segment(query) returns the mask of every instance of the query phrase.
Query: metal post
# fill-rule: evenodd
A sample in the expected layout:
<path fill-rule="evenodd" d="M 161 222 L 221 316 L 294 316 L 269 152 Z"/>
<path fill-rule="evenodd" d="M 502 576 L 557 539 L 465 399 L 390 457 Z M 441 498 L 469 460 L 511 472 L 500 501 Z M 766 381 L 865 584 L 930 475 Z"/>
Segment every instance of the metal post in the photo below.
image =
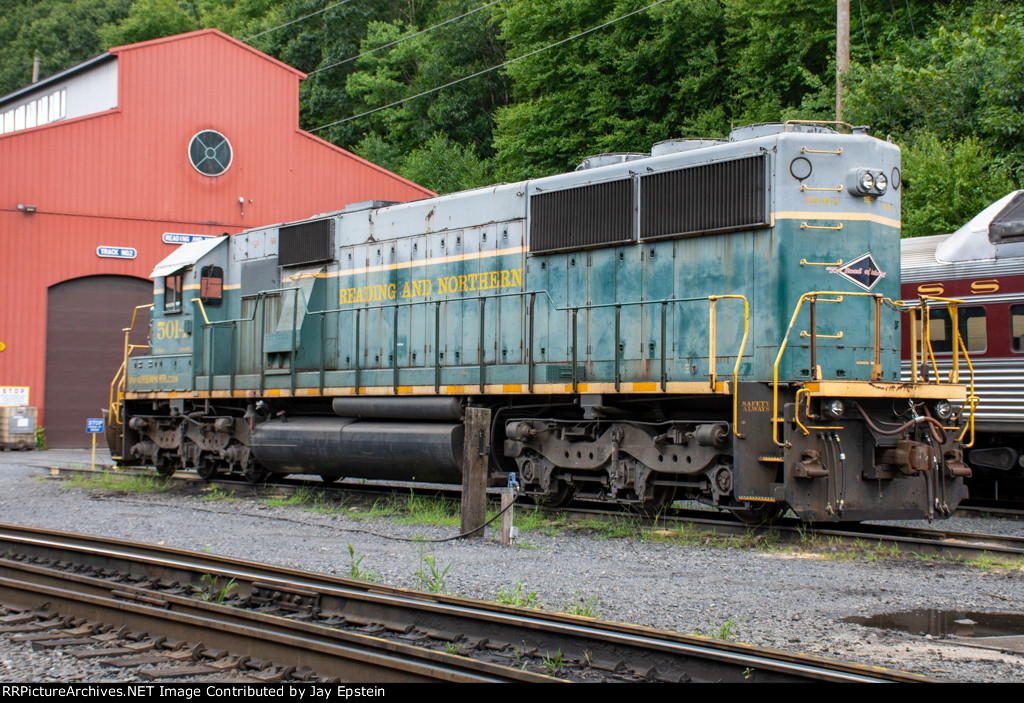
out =
<path fill-rule="evenodd" d="M 479 389 L 482 394 L 485 388 L 485 307 L 485 298 L 482 297 L 478 299 L 479 334 Z"/>
<path fill-rule="evenodd" d="M 662 301 L 661 306 L 661 337 L 660 344 L 661 348 L 660 361 L 660 384 L 662 393 L 667 390 L 667 314 L 667 301 Z"/>
<path fill-rule="evenodd" d="M 483 525 L 486 520 L 486 493 L 490 446 L 491 408 L 469 407 L 465 410 L 464 427 L 465 432 L 462 475 L 461 533 L 469 537 L 485 537 Z"/>
<path fill-rule="evenodd" d="M 577 363 L 577 320 L 578 308 L 573 308 L 572 313 L 572 354 L 571 358 L 572 368 L 572 390 L 575 394 L 578 390 Z"/>
<path fill-rule="evenodd" d="M 528 381 L 528 390 L 532 393 L 534 386 L 534 367 L 533 360 L 534 338 L 534 322 L 536 294 L 531 292 L 528 313 L 529 320 L 528 329 L 528 340 L 526 353 L 526 357 Z"/>
<path fill-rule="evenodd" d="M 836 120 L 841 122 L 843 107 L 843 75 L 849 71 L 850 47 L 850 0 L 837 0 L 837 63 L 836 86 Z"/>
<path fill-rule="evenodd" d="M 620 351 L 620 327 L 621 305 L 617 304 L 615 308 L 614 352 L 615 357 L 614 370 L 614 386 L 616 391 L 620 391 L 621 381 L 621 375 L 620 362 L 621 358 Z"/>

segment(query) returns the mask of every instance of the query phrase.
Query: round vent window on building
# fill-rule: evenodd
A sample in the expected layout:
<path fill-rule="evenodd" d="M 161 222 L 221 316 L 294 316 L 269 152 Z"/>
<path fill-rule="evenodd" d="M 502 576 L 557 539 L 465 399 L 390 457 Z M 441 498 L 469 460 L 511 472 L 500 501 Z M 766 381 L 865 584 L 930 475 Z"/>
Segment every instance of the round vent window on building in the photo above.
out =
<path fill-rule="evenodd" d="M 189 147 L 189 156 L 191 164 L 199 173 L 209 176 L 218 176 L 224 173 L 231 165 L 233 154 L 231 145 L 225 136 L 216 131 L 210 130 L 205 130 L 196 134 L 191 140 Z"/>

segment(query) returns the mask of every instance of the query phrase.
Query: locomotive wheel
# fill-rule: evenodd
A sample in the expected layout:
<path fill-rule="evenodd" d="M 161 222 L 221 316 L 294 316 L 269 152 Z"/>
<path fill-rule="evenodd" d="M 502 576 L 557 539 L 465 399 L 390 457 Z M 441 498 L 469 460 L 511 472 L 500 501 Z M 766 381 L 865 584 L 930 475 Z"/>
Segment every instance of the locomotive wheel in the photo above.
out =
<path fill-rule="evenodd" d="M 575 491 L 574 486 L 564 481 L 557 481 L 555 488 L 545 495 L 538 496 L 534 496 L 534 502 L 538 505 L 551 508 L 562 506 L 569 503 L 573 499 Z"/>
<path fill-rule="evenodd" d="M 332 485 L 344 477 L 337 475 L 329 475 L 321 474 L 320 476 L 322 484 L 327 485 Z"/>
<path fill-rule="evenodd" d="M 210 460 L 202 461 L 196 468 L 196 471 L 200 478 L 209 481 L 217 477 L 219 473 L 218 467 Z"/>
<path fill-rule="evenodd" d="M 786 511 L 787 507 L 784 503 L 760 503 L 757 507 L 741 509 L 729 508 L 729 510 L 736 518 L 745 523 L 755 525 L 770 523 L 774 521 Z"/>
<path fill-rule="evenodd" d="M 177 468 L 173 455 L 164 455 L 157 458 L 156 470 L 159 476 L 166 478 L 171 477 L 175 472 Z"/>
<path fill-rule="evenodd" d="M 256 484 L 265 482 L 269 477 L 271 473 L 270 471 L 253 463 L 243 470 L 243 476 L 248 483 Z"/>
<path fill-rule="evenodd" d="M 631 506 L 636 512 L 647 515 L 655 515 L 661 512 L 670 506 L 674 502 L 675 496 L 675 486 L 655 486 L 653 490 L 653 497 Z"/>

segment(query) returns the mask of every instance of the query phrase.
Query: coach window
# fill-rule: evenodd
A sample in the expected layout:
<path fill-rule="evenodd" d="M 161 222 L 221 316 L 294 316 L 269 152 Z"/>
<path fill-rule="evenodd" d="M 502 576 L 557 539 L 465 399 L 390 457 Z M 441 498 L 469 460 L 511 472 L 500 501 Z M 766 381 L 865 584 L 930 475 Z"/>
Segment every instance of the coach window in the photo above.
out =
<path fill-rule="evenodd" d="M 984 307 L 960 307 L 958 311 L 958 323 L 959 331 L 968 352 L 984 352 L 987 347 L 986 311 Z M 931 348 L 934 353 L 951 353 L 953 348 L 952 322 L 947 308 L 933 308 L 929 311 Z"/>
<path fill-rule="evenodd" d="M 219 307 L 222 303 L 223 277 L 223 268 L 211 265 L 203 267 L 200 272 L 200 297 L 204 305 L 211 307 Z"/>
<path fill-rule="evenodd" d="M 182 308 L 183 290 L 183 278 L 184 270 L 165 276 L 164 295 L 164 312 L 180 312 Z"/>
<path fill-rule="evenodd" d="M 1011 334 L 1011 345 L 1013 351 L 1019 353 L 1024 352 L 1024 305 L 1012 305 L 1010 308 Z"/>

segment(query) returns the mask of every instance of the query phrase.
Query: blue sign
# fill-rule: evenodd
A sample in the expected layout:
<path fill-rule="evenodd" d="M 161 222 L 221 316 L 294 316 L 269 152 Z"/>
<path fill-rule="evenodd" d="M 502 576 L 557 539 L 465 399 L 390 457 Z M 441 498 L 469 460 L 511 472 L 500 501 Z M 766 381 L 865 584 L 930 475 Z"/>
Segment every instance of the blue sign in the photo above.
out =
<path fill-rule="evenodd" d="M 128 247 L 98 246 L 96 252 L 98 256 L 104 258 L 112 258 L 135 259 L 137 255 L 136 249 Z"/>
<path fill-rule="evenodd" d="M 104 432 L 104 420 L 101 418 L 87 418 L 87 433 L 95 434 Z"/>
<path fill-rule="evenodd" d="M 167 244 L 179 245 L 201 240 L 208 239 L 216 235 L 200 235 L 192 234 L 172 233 L 168 232 L 163 234 L 162 241 Z"/>

